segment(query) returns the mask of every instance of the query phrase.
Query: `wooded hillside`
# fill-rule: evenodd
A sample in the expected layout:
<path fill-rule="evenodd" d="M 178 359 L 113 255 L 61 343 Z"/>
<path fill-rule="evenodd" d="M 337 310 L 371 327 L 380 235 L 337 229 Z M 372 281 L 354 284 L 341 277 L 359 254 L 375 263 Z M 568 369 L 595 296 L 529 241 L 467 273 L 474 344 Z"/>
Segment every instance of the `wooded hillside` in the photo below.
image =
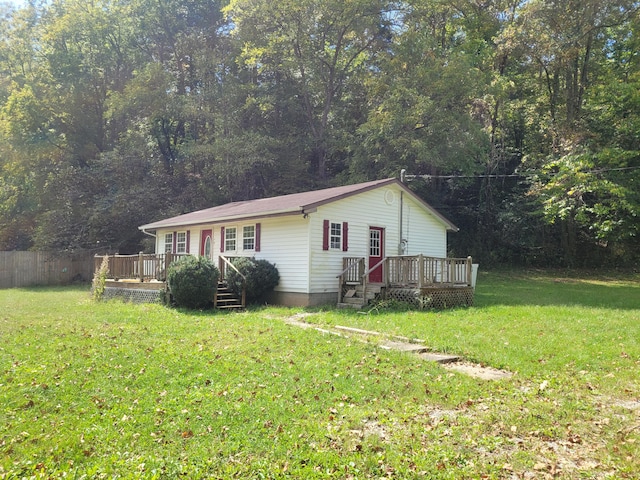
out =
<path fill-rule="evenodd" d="M 412 0 L 401 2 L 382 0 L 31 0 L 27 9 L 0 8 L 0 250 L 25 249 L 130 253 L 139 251 L 145 243 L 136 226 L 169 216 L 223 203 L 399 175 L 401 169 L 418 176 L 409 186 L 454 222 L 462 230 L 451 238 L 452 255 L 472 255 L 481 263 L 512 263 L 571 266 L 629 264 L 640 257 L 640 3 L 629 0 Z"/>

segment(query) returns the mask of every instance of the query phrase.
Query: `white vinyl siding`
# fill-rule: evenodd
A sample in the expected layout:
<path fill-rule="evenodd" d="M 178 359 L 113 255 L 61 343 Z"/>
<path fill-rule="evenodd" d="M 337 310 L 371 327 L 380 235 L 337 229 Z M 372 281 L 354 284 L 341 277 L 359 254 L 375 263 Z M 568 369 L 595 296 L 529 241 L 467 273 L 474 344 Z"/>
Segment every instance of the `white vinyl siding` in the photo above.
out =
<path fill-rule="evenodd" d="M 236 257 L 242 256 L 266 260 L 276 265 L 280 276 L 280 283 L 274 290 L 295 293 L 307 293 L 309 285 L 308 264 L 309 253 L 308 234 L 307 226 L 309 221 L 300 215 L 294 215 L 274 218 L 260 219 L 260 251 L 239 249 L 231 254 L 226 252 L 221 255 Z M 214 226 L 213 237 L 220 238 L 220 226 Z M 214 262 L 217 266 L 219 250 L 214 248 Z M 243 227 L 238 226 L 239 231 L 243 232 Z M 225 225 L 225 237 L 227 228 Z"/>
<path fill-rule="evenodd" d="M 413 200 L 405 195 L 403 213 L 403 237 L 407 241 L 403 255 L 417 255 L 422 254 L 427 256 L 443 258 L 447 256 L 447 234 L 446 229 L 438 219 L 427 211 Z M 397 248 L 391 255 L 397 255 Z"/>
<path fill-rule="evenodd" d="M 383 256 L 395 256 L 399 254 L 400 188 L 387 187 L 369 191 L 319 207 L 316 213 L 311 214 L 310 237 L 310 293 L 337 292 L 338 281 L 336 277 L 342 269 L 342 257 L 361 257 L 368 258 L 370 245 L 369 227 L 384 227 Z M 420 253 L 430 256 L 446 257 L 446 229 L 441 221 L 426 211 L 423 205 L 417 203 L 406 192 L 403 196 L 403 236 L 407 241 L 406 255 L 416 255 Z M 323 219 L 340 219 L 349 224 L 349 251 L 332 250 L 322 251 Z"/>

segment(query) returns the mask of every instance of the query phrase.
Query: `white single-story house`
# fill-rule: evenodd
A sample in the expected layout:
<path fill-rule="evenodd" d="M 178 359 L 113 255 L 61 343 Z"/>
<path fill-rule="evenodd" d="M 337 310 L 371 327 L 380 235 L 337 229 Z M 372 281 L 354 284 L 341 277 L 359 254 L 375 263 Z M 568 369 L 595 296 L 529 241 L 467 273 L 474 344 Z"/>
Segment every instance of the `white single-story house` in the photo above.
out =
<path fill-rule="evenodd" d="M 140 226 L 140 230 L 155 237 L 155 253 L 189 254 L 206 256 L 218 265 L 222 256 L 229 258 L 244 256 L 264 259 L 276 265 L 280 275 L 280 283 L 275 289 L 273 301 L 280 304 L 302 306 L 335 303 L 339 289 L 338 277 L 343 272 L 345 257 L 364 259 L 365 268 L 378 267 L 367 274 L 369 283 L 382 282 L 385 266 L 380 262 L 387 257 L 423 255 L 429 257 L 445 258 L 447 254 L 447 232 L 458 231 L 454 225 L 397 179 L 390 178 L 357 184 L 254 200 L 234 202 L 169 218 Z"/>

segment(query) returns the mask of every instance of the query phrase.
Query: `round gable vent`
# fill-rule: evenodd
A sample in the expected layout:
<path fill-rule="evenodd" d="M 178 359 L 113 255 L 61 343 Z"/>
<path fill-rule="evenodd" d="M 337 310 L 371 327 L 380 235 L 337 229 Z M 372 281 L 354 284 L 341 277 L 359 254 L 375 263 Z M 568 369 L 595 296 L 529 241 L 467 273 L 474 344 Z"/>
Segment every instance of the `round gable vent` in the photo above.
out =
<path fill-rule="evenodd" d="M 388 205 L 392 205 L 394 204 L 396 199 L 396 195 L 394 191 L 388 189 L 388 190 L 385 191 L 384 196 L 385 201 Z"/>

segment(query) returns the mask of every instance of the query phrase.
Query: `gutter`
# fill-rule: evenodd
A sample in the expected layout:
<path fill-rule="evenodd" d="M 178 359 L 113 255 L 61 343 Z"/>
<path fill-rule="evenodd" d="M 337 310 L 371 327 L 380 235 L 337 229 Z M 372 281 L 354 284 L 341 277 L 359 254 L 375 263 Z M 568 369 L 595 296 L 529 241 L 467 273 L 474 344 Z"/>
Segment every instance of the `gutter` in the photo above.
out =
<path fill-rule="evenodd" d="M 145 231 L 146 228 L 160 229 L 161 228 L 188 227 L 192 227 L 202 225 L 212 225 L 231 222 L 232 221 L 242 221 L 262 218 L 266 218 L 313 213 L 315 209 L 306 209 L 303 207 L 298 207 L 294 210 L 289 209 L 275 210 L 268 212 L 253 214 L 249 213 L 242 215 L 221 217 L 217 217 L 216 219 L 205 220 L 199 219 L 186 222 L 174 222 L 160 225 L 148 224 L 137 228 L 142 231 L 150 235 L 156 236 Z"/>

